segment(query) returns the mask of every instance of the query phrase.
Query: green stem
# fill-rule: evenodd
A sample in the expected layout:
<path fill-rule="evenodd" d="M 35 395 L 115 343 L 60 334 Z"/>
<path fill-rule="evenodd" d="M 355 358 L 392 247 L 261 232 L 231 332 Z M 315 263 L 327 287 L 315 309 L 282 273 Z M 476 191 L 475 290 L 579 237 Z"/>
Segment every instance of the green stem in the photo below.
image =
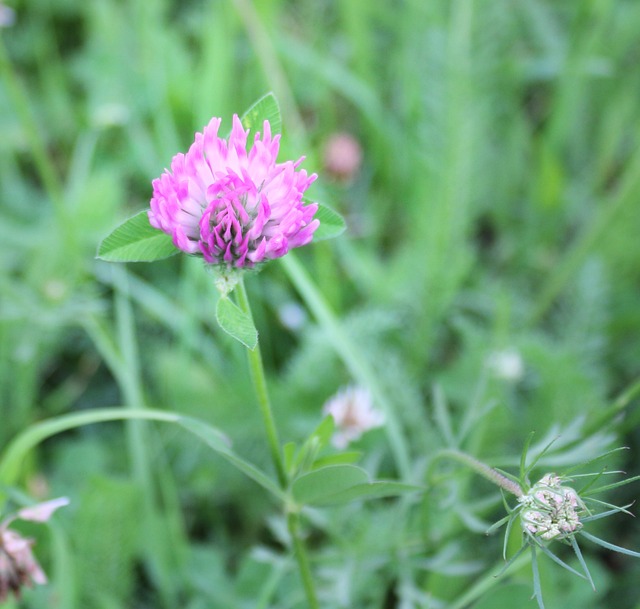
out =
<path fill-rule="evenodd" d="M 276 426 L 268 393 L 265 373 L 259 344 L 252 350 L 247 348 L 247 354 L 253 382 L 257 396 L 273 461 L 281 487 L 286 490 L 288 482 Z M 299 531 L 299 512 L 289 512 L 287 519 L 288 528 L 292 541 L 293 549 L 306 595 L 309 609 L 318 609 L 319 606 L 306 550 Z M 238 306 L 252 319 L 251 310 L 247 293 L 242 279 L 240 279 L 236 287 Z"/>
<path fill-rule="evenodd" d="M 290 512 L 287 518 L 288 529 L 291 536 L 294 551 L 307 599 L 309 609 L 319 609 L 319 606 L 308 558 L 305 546 L 299 532 L 300 517 L 298 512 Z"/>
<path fill-rule="evenodd" d="M 268 393 L 265 373 L 259 344 L 252 350 L 247 348 L 247 354 L 253 383 L 255 388 L 271 454 L 281 488 L 287 487 L 287 478 L 282 455 L 280 449 L 280 443 Z M 241 309 L 253 320 L 248 298 L 243 280 L 241 278 L 236 287 L 237 300 Z"/>
<path fill-rule="evenodd" d="M 444 449 L 435 455 L 431 462 L 431 466 L 437 459 L 448 457 L 466 465 L 472 469 L 478 474 L 516 496 L 521 497 L 524 493 L 519 484 L 503 475 L 501 473 L 464 452 L 454 449 Z"/>

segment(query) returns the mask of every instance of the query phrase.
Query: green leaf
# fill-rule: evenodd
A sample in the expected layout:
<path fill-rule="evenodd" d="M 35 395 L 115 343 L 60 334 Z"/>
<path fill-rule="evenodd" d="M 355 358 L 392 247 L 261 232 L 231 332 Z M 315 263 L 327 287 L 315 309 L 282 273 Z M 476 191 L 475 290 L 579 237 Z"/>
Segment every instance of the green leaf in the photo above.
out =
<path fill-rule="evenodd" d="M 620 553 L 638 558 L 640 558 L 640 553 L 635 551 L 630 550 L 607 542 L 595 536 L 590 534 L 583 530 L 578 533 L 587 539 L 607 549 Z"/>
<path fill-rule="evenodd" d="M 335 422 L 333 416 L 327 414 L 311 435 L 310 438 L 317 438 L 320 449 L 326 446 L 331 438 L 335 429 Z"/>
<path fill-rule="evenodd" d="M 610 490 L 636 481 L 640 479 L 640 475 L 638 475 L 630 478 L 606 485 L 598 487 L 594 489 L 590 489 L 586 495 L 596 494 L 601 492 Z"/>
<path fill-rule="evenodd" d="M 312 466 L 314 470 L 331 465 L 346 464 L 350 464 L 355 463 L 362 457 L 362 453 L 358 451 L 350 451 L 322 457 L 315 460 Z"/>
<path fill-rule="evenodd" d="M 552 560 L 565 569 L 575 575 L 583 579 L 588 579 L 585 575 L 575 570 L 553 553 L 550 549 L 545 546 L 544 542 L 534 536 L 530 536 L 531 543 L 535 543 L 540 550 Z M 570 541 L 572 545 L 575 544 L 575 539 L 570 536 Z M 580 554 L 581 563 L 582 561 L 582 555 Z M 576 553 L 580 552 L 579 547 Z M 584 572 L 588 573 L 588 569 Z M 586 563 L 584 566 L 586 570 Z M 589 580 L 590 582 L 590 574 L 589 576 Z"/>
<path fill-rule="evenodd" d="M 520 483 L 525 485 L 527 470 L 526 465 L 528 452 L 529 448 L 535 434 L 535 432 L 531 431 L 528 436 L 523 447 L 520 462 Z"/>
<path fill-rule="evenodd" d="M 99 245 L 97 257 L 103 260 L 115 262 L 149 262 L 169 257 L 175 254 L 179 251 L 173 244 L 171 236 L 151 226 L 148 219 L 147 211 L 143 210 L 125 221 L 113 230 Z"/>
<path fill-rule="evenodd" d="M 585 575 L 594 591 L 596 590 L 596 588 L 589 570 L 585 560 L 574 536 L 569 536 L 569 540 L 572 546 Z M 575 572 L 573 569 L 558 559 L 559 563 L 570 571 Z"/>
<path fill-rule="evenodd" d="M 57 434 L 86 425 L 110 421 L 137 419 L 158 421 L 177 424 L 202 440 L 218 454 L 275 496 L 284 500 L 284 493 L 270 477 L 255 466 L 238 455 L 232 450 L 228 439 L 221 431 L 200 420 L 170 412 L 147 409 L 130 409 L 118 407 L 90 410 L 61 416 L 46 420 L 30 426 L 11 441 L 0 455 L 0 478 L 7 487 L 14 484 L 19 475 L 21 466 L 25 461 L 26 454 L 41 442 Z M 4 498 L 0 487 L 0 503 Z"/>
<path fill-rule="evenodd" d="M 622 512 L 628 515 L 633 516 L 633 514 L 626 509 L 630 507 L 634 504 L 630 503 L 623 506 L 613 506 L 609 504 L 612 509 L 597 514 L 593 514 L 589 516 L 580 517 L 580 522 L 583 524 L 596 520 L 602 519 L 618 513 Z"/>
<path fill-rule="evenodd" d="M 326 205 L 318 203 L 318 209 L 313 218 L 320 220 L 320 225 L 316 230 L 313 237 L 314 242 L 333 238 L 338 236 L 344 232 L 346 228 L 346 223 L 341 215 Z"/>
<path fill-rule="evenodd" d="M 544 602 L 543 602 L 541 585 L 540 580 L 540 574 L 537 561 L 536 551 L 534 545 L 530 545 L 531 555 L 531 559 L 533 578 L 534 596 L 538 603 L 539 609 L 545 609 Z"/>
<path fill-rule="evenodd" d="M 293 482 L 292 493 L 295 500 L 301 504 L 314 504 L 318 501 L 322 501 L 331 496 L 357 485 L 369 482 L 369 478 L 367 472 L 361 468 L 351 465 L 335 465 L 318 469 L 302 475 Z"/>
<path fill-rule="evenodd" d="M 326 466 L 303 475 L 296 479 L 292 486 L 292 494 L 297 503 L 319 506 L 323 506 L 344 503 L 359 499 L 369 499 L 396 495 L 407 492 L 414 492 L 422 489 L 418 487 L 393 481 L 378 481 L 370 482 L 367 472 L 356 466 L 343 464 Z"/>
<path fill-rule="evenodd" d="M 286 472 L 291 472 L 294 466 L 294 460 L 297 450 L 297 446 L 295 442 L 287 442 L 283 447 L 283 455 Z"/>
<path fill-rule="evenodd" d="M 268 476 L 251 463 L 242 458 L 231 449 L 229 441 L 225 435 L 217 429 L 197 419 L 181 416 L 176 422 L 184 428 L 197 436 L 205 442 L 211 448 L 222 457 L 275 496 L 281 498 L 283 497 L 283 493 L 274 481 Z"/>
<path fill-rule="evenodd" d="M 258 131 L 262 132 L 264 119 L 269 121 L 272 135 L 280 134 L 282 129 L 282 123 L 279 105 L 275 96 L 272 92 L 269 92 L 252 105 L 241 117 L 241 123 L 245 129 L 249 129 L 254 133 Z"/>
<path fill-rule="evenodd" d="M 319 451 L 327 445 L 333 433 L 335 425 L 333 417 L 328 414 L 310 435 L 304 443 L 293 461 L 290 471 L 293 474 L 302 473 L 310 470 L 315 462 Z"/>
<path fill-rule="evenodd" d="M 218 301 L 216 312 L 216 318 L 221 328 L 227 333 L 247 347 L 252 350 L 257 346 L 258 340 L 258 334 L 251 317 L 244 312 L 227 297 L 221 297 Z"/>

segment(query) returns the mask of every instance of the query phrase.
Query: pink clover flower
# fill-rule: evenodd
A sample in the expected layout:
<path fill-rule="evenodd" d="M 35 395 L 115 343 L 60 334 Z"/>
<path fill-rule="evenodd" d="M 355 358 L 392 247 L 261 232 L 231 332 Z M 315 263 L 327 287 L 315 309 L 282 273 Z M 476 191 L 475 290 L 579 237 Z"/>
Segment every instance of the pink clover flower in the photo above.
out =
<path fill-rule="evenodd" d="M 296 161 L 277 163 L 280 135 L 272 136 L 269 122 L 264 120 L 263 133 L 256 133 L 252 146 L 247 152 L 248 129 L 244 129 L 238 116 L 234 114 L 232 130 L 228 140 L 218 136 L 221 119 L 213 117 L 202 133 L 196 133 L 194 142 L 186 154 L 180 153 L 174 156 L 170 168 L 153 182 L 153 196 L 150 202 L 149 220 L 151 225 L 172 236 L 174 245 L 186 253 L 202 256 L 207 263 L 232 268 L 250 268 L 261 262 L 284 256 L 290 249 L 309 244 L 320 222 L 314 216 L 318 206 L 314 203 L 305 205 L 302 199 L 305 191 L 318 176 L 298 168 L 304 157 Z"/>

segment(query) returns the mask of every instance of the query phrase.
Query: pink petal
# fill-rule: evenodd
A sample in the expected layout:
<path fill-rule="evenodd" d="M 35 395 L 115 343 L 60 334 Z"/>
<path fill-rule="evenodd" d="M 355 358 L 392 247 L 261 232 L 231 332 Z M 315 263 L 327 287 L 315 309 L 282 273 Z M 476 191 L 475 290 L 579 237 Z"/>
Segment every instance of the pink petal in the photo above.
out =
<path fill-rule="evenodd" d="M 17 513 L 18 518 L 29 521 L 40 522 L 46 522 L 58 508 L 68 505 L 70 502 L 68 498 L 64 497 L 55 499 L 19 510 Z"/>

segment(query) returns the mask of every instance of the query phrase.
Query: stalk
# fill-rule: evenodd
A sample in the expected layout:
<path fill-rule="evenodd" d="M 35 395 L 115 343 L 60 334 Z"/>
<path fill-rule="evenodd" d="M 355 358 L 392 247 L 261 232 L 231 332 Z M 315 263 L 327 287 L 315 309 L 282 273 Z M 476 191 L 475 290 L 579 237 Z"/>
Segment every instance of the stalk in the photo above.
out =
<path fill-rule="evenodd" d="M 478 474 L 516 496 L 521 497 L 524 493 L 519 484 L 487 465 L 464 452 L 454 449 L 444 449 L 438 454 L 434 460 L 438 458 L 449 457 L 468 466 Z"/>
<path fill-rule="evenodd" d="M 259 405 L 272 458 L 281 488 L 286 489 L 288 482 L 284 462 L 280 448 L 280 443 L 267 388 L 266 378 L 259 344 L 252 350 L 247 348 L 247 355 L 252 379 L 258 399 Z M 309 609 L 319 609 L 318 602 L 307 553 L 305 545 L 299 531 L 300 521 L 299 511 L 290 511 L 287 516 L 287 524 L 292 543 L 294 553 L 307 599 Z M 236 287 L 237 298 L 239 307 L 252 319 L 251 310 L 247 293 L 242 279 L 240 279 Z"/>
<path fill-rule="evenodd" d="M 280 442 L 271 406 L 259 343 L 253 350 L 247 348 L 247 354 L 252 380 L 258 400 L 273 463 L 275 467 L 280 485 L 284 489 L 287 485 L 287 478 L 282 455 L 280 449 Z M 247 293 L 242 279 L 240 279 L 236 287 L 236 291 L 239 307 L 253 320 Z"/>

